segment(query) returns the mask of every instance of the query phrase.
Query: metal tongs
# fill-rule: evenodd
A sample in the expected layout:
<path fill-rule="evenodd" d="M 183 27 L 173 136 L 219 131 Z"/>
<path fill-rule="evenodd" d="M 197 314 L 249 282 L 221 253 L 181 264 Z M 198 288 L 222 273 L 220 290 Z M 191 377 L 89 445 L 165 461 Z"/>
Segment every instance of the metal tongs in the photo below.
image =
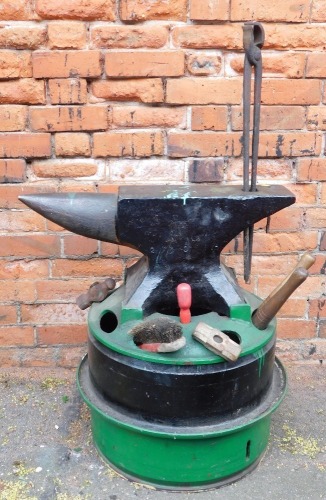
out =
<path fill-rule="evenodd" d="M 261 96 L 262 70 L 262 62 L 261 49 L 264 43 L 265 35 L 262 25 L 258 22 L 246 22 L 243 27 L 243 44 L 245 52 L 243 82 L 243 189 L 245 192 L 252 191 L 256 191 L 257 177 L 257 164 L 259 141 L 260 108 Z M 247 284 L 250 278 L 251 268 L 253 237 L 253 225 L 244 230 L 244 279 Z M 252 144 L 251 171 L 251 179 L 249 183 L 250 146 L 250 114 L 251 92 L 251 82 L 252 66 L 254 69 L 254 98 L 253 121 Z"/>

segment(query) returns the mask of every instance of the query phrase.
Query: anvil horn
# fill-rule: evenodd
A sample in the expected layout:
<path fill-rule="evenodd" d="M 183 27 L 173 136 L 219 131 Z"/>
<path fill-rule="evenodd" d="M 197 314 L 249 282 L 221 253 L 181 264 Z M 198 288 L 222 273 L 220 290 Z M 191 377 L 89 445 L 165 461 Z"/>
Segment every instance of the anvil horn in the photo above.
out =
<path fill-rule="evenodd" d="M 71 231 L 78 234 L 103 241 L 114 243 L 119 242 L 116 232 L 116 222 L 118 202 L 118 195 L 110 193 L 52 193 L 50 194 L 26 195 L 18 197 L 22 202 L 32 209 L 46 218 Z"/>

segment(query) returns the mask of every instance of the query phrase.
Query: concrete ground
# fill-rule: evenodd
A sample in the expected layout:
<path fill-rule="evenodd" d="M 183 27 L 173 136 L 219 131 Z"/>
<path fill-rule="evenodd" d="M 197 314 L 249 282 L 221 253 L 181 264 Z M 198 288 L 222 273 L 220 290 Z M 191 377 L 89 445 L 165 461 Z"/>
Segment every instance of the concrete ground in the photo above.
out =
<path fill-rule="evenodd" d="M 79 500 L 83 499 L 110 500 L 165 500 L 173 498 L 180 500 L 234 500 L 237 496 L 243 500 L 291 500 L 300 499 L 309 500 L 326 499 L 326 367 L 322 363 L 288 365 L 289 390 L 284 402 L 274 415 L 269 446 L 258 468 L 238 482 L 215 490 L 192 493 L 178 493 L 156 490 L 137 483 L 130 482 L 111 470 L 99 457 L 92 443 L 88 409 L 82 402 L 76 390 L 75 373 L 70 371 L 41 369 L 27 370 L 8 369 L 0 371 L 0 500 Z"/>

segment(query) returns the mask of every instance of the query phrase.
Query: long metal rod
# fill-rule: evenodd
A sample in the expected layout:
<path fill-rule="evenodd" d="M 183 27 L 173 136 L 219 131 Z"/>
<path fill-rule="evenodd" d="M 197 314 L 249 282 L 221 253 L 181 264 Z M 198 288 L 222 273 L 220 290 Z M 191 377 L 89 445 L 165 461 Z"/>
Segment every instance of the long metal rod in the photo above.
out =
<path fill-rule="evenodd" d="M 244 24 L 243 29 L 243 43 L 245 51 L 243 82 L 243 188 L 245 192 L 257 190 L 257 170 L 259 139 L 260 113 L 262 69 L 261 49 L 264 42 L 264 30 L 261 24 L 256 22 L 249 22 Z M 247 283 L 250 279 L 253 241 L 253 225 L 244 230 L 244 278 Z M 252 68 L 254 68 L 254 101 L 253 122 L 252 145 L 251 179 L 249 182 L 250 158 L 250 115 L 251 93 L 251 78 Z"/>

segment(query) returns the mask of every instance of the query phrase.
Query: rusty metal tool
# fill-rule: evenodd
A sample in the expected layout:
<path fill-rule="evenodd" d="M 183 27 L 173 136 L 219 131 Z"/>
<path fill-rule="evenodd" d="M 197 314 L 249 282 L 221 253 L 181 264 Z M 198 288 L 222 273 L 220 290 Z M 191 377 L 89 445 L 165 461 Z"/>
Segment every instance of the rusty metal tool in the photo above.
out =
<path fill-rule="evenodd" d="M 266 329 L 269 323 L 277 313 L 296 288 L 305 281 L 308 275 L 307 269 L 300 267 L 294 269 L 288 277 L 278 289 L 274 291 L 265 299 L 254 313 L 252 317 L 252 321 L 256 328 L 260 330 Z"/>
<path fill-rule="evenodd" d="M 263 26 L 257 22 L 246 22 L 243 27 L 243 44 L 245 52 L 243 82 L 243 189 L 245 192 L 252 191 L 256 191 L 257 177 L 257 165 L 259 140 L 260 109 L 262 74 L 262 62 L 261 49 L 263 45 L 265 36 Z M 244 230 L 244 278 L 247 283 L 250 277 L 251 268 L 253 237 L 253 224 Z M 251 179 L 249 183 L 250 150 L 250 115 L 251 93 L 251 80 L 252 68 L 254 68 L 254 98 L 253 121 L 252 144 Z"/>
<path fill-rule="evenodd" d="M 112 293 L 116 286 L 116 282 L 113 278 L 108 278 L 101 282 L 96 282 L 91 285 L 86 293 L 84 293 L 77 297 L 76 302 L 78 306 L 81 310 L 84 310 L 91 306 L 95 302 L 101 302 Z"/>

